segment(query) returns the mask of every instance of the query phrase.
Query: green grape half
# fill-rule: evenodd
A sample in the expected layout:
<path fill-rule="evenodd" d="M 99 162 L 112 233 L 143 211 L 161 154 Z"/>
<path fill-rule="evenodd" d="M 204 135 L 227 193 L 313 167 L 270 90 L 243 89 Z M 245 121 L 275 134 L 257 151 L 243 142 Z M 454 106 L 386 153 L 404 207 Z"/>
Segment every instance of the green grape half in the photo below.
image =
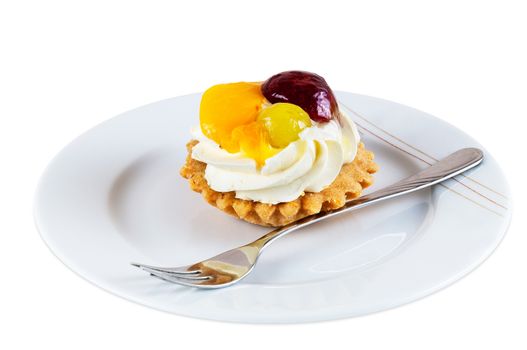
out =
<path fill-rule="evenodd" d="M 262 110 L 258 117 L 258 121 L 262 123 L 269 132 L 270 140 L 271 145 L 276 148 L 284 148 L 292 142 L 297 140 L 301 131 L 312 125 L 309 115 L 299 106 L 289 103 L 276 103 Z"/>

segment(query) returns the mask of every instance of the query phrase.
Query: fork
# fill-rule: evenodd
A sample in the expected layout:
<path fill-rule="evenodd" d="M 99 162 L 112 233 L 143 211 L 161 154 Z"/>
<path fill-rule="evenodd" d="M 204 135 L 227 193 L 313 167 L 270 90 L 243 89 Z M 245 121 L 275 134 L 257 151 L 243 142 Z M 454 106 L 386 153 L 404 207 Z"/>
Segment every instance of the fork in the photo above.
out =
<path fill-rule="evenodd" d="M 353 200 L 349 201 L 341 208 L 308 216 L 290 224 L 277 228 L 254 241 L 245 245 L 227 251 L 208 259 L 187 266 L 177 267 L 159 267 L 136 263 L 131 264 L 165 281 L 181 285 L 206 289 L 211 289 L 225 287 L 235 284 L 248 275 L 253 269 L 261 252 L 273 242 L 289 233 L 323 220 L 385 200 L 432 186 L 457 175 L 480 164 L 483 159 L 483 152 L 476 148 L 464 148 L 453 153 L 423 170 L 411 176 L 384 188 Z"/>

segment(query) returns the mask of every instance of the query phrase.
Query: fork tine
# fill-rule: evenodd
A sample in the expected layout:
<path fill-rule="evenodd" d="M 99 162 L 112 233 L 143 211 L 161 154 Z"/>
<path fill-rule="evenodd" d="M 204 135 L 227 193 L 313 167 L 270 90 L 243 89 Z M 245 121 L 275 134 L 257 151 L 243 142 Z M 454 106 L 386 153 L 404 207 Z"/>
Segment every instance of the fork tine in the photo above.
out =
<path fill-rule="evenodd" d="M 143 266 L 139 266 L 139 268 L 149 273 L 158 277 L 171 278 L 175 278 L 192 281 L 199 281 L 206 280 L 210 279 L 210 276 L 207 276 L 199 275 L 200 271 L 196 271 L 196 273 L 188 274 L 182 274 L 171 272 L 166 272 L 155 269 L 142 265 Z"/>
<path fill-rule="evenodd" d="M 154 274 L 150 274 L 150 276 L 154 277 L 161 280 L 175 284 L 192 287 L 201 286 L 201 281 L 204 281 L 202 280 L 198 280 L 194 282 L 194 280 L 184 279 L 176 277 L 171 276 L 169 277 L 168 275 L 162 276 Z"/>
<path fill-rule="evenodd" d="M 176 284 L 178 284 L 188 286 L 197 286 L 201 285 L 201 283 L 211 279 L 211 276 L 201 276 L 198 278 L 191 278 L 179 277 L 172 275 L 168 274 L 154 273 L 150 273 L 150 275 L 156 278 L 169 282 Z"/>
<path fill-rule="evenodd" d="M 199 270 L 187 270 L 188 267 L 179 267 L 175 268 L 161 267 L 154 266 L 136 263 L 132 263 L 130 264 L 141 269 L 146 270 L 146 269 L 155 271 L 168 274 L 181 275 L 196 275 L 202 272 Z"/>

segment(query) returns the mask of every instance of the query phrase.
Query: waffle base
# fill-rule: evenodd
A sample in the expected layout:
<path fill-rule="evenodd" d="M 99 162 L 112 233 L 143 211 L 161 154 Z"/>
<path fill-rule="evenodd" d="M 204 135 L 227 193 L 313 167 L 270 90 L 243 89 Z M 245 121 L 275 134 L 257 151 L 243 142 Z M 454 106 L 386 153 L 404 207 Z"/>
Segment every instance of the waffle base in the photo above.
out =
<path fill-rule="evenodd" d="M 363 143 L 359 144 L 358 152 L 353 162 L 343 165 L 339 174 L 332 184 L 322 191 L 317 193 L 309 192 L 293 201 L 276 204 L 268 204 L 235 198 L 235 192 L 217 192 L 210 188 L 205 178 L 205 172 L 206 164 L 191 158 L 192 149 L 199 141 L 193 140 L 187 144 L 188 155 L 185 164 L 179 173 L 188 180 L 192 190 L 201 194 L 208 203 L 233 216 L 258 225 L 275 227 L 282 226 L 310 215 L 342 207 L 346 201 L 360 196 L 363 189 L 373 184 L 373 175 L 379 168 L 373 160 L 375 154 L 365 149 Z"/>

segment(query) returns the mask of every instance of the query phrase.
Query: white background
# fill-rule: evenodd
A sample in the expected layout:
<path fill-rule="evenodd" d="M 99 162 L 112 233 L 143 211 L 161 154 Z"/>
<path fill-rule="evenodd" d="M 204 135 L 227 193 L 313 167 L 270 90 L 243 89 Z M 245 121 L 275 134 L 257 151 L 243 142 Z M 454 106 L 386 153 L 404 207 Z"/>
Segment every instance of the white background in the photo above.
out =
<path fill-rule="evenodd" d="M 462 349 L 527 349 L 527 249 L 525 153 L 527 106 L 527 14 L 520 1 L 275 1 L 202 1 L 158 1 L 24 1 L 0 2 L 0 148 L 2 165 L 0 187 L 0 263 L 0 349 L 42 348 L 57 349 L 134 349 L 195 348 L 198 344 L 221 348 L 221 344 L 232 343 L 231 348 L 268 349 L 272 347 L 300 349 L 342 348 Z M 286 69 L 304 69 L 322 74 L 334 89 L 355 92 L 393 100 L 429 112 L 457 126 L 481 142 L 501 164 L 511 184 L 515 202 L 515 213 L 508 235 L 493 256 L 472 274 L 445 290 L 417 302 L 393 310 L 354 319 L 304 325 L 268 326 L 229 324 L 185 318 L 155 311 L 110 295 L 79 278 L 56 259 L 40 239 L 32 220 L 32 200 L 37 180 L 50 159 L 75 136 L 119 113 L 156 100 L 203 90 L 214 83 L 244 80 L 260 80 Z"/>

